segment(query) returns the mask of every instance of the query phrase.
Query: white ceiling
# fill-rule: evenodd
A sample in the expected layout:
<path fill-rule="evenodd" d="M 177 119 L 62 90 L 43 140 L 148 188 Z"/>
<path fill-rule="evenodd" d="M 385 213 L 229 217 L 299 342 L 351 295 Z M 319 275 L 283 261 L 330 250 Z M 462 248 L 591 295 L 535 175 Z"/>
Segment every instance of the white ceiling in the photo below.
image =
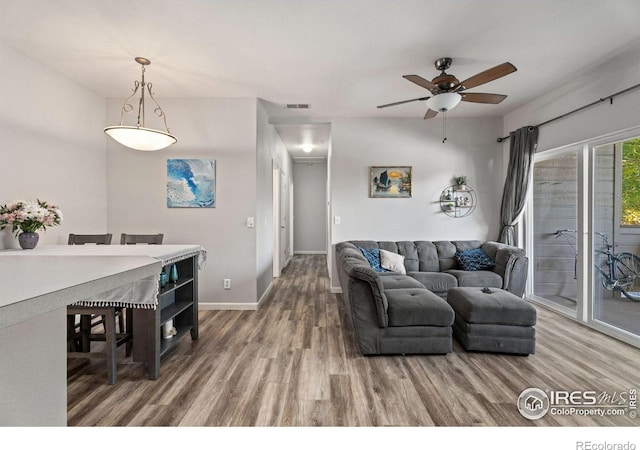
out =
<path fill-rule="evenodd" d="M 378 110 L 377 105 L 428 95 L 427 91 L 401 77 L 406 74 L 418 74 L 430 80 L 438 74 L 432 63 L 443 56 L 454 58 L 450 72 L 461 80 L 508 60 L 519 71 L 471 90 L 509 95 L 499 106 L 464 103 L 449 113 L 449 117 L 503 116 L 551 89 L 564 84 L 640 44 L 640 0 L 627 0 L 299 0 L 0 0 L 0 41 L 106 97 L 125 97 L 141 71 L 132 58 L 143 55 L 152 61 L 145 78 L 152 82 L 160 104 L 163 97 L 257 97 L 265 100 L 266 109 L 289 149 L 296 154 L 305 139 L 312 139 L 315 153 L 326 151 L 331 118 L 351 117 L 423 117 L 427 107 L 422 101 Z M 286 110 L 287 103 L 309 103 L 310 110 Z"/>

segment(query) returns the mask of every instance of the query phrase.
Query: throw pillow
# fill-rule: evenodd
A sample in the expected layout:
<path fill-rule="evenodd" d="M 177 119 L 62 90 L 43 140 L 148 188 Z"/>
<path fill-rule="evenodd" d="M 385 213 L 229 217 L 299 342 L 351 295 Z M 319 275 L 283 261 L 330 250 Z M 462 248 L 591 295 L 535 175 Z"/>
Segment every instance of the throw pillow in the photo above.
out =
<path fill-rule="evenodd" d="M 390 271 L 397 272 L 402 274 L 406 274 L 406 270 L 404 264 L 404 256 L 382 249 L 380 249 L 380 255 L 381 267 Z"/>
<path fill-rule="evenodd" d="M 380 262 L 380 250 L 377 248 L 367 249 L 359 247 L 359 249 L 363 255 L 367 260 L 372 268 L 377 272 L 386 272 L 387 270 L 381 267 Z"/>
<path fill-rule="evenodd" d="M 495 267 L 496 265 L 495 261 L 486 254 L 482 248 L 467 250 L 455 253 L 454 257 L 462 269 L 468 271 L 474 271 L 491 269 Z"/>

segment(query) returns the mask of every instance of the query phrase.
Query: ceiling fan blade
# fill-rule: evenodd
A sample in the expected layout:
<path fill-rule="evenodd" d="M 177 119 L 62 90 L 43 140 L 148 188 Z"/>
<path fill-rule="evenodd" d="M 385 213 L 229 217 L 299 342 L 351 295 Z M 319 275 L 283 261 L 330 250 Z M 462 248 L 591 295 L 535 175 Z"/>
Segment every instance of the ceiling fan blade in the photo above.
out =
<path fill-rule="evenodd" d="M 435 90 L 437 93 L 438 87 L 430 81 L 425 79 L 422 77 L 418 75 L 405 75 L 402 77 L 424 88 L 433 92 Z"/>
<path fill-rule="evenodd" d="M 424 117 L 424 119 L 428 119 L 433 118 L 437 116 L 438 112 L 430 109 L 429 108 Z"/>
<path fill-rule="evenodd" d="M 497 104 L 503 101 L 508 95 L 495 94 L 483 93 L 468 93 L 462 92 L 461 94 L 462 98 L 461 101 L 471 102 L 476 103 Z"/>
<path fill-rule="evenodd" d="M 424 97 L 413 99 L 386 104 L 377 106 L 377 108 L 382 108 L 403 104 L 418 101 L 424 101 L 430 98 L 430 97 L 426 96 L 428 97 Z"/>
<path fill-rule="evenodd" d="M 469 89 L 489 82 L 502 77 L 516 71 L 516 67 L 510 63 L 506 62 L 475 75 L 467 79 L 460 83 L 461 89 Z"/>

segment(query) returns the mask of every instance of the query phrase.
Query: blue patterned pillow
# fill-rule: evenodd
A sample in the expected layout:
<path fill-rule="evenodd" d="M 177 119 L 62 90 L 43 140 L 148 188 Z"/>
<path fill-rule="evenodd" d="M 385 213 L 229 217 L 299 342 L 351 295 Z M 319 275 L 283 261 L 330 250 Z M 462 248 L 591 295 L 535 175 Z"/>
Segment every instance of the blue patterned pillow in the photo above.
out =
<path fill-rule="evenodd" d="M 372 268 L 377 272 L 387 272 L 387 270 L 381 267 L 380 255 L 379 248 L 366 249 L 359 247 L 359 249 L 364 256 L 367 260 Z"/>
<path fill-rule="evenodd" d="M 455 253 L 454 257 L 462 269 L 468 271 L 475 271 L 491 269 L 495 267 L 496 265 L 495 261 L 488 256 L 481 247 L 476 249 L 467 250 Z"/>

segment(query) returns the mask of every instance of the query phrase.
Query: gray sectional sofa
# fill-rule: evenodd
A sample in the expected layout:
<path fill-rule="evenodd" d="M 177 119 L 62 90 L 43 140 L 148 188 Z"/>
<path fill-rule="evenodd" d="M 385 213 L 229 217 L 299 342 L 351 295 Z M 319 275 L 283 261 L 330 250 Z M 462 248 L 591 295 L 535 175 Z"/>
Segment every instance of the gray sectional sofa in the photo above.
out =
<path fill-rule="evenodd" d="M 360 350 L 364 355 L 387 354 L 445 354 L 452 351 L 452 328 L 455 318 L 454 310 L 446 301 L 448 289 L 460 287 L 485 287 L 507 291 L 519 298 L 523 296 L 527 275 L 528 259 L 522 249 L 495 242 L 468 241 L 375 241 L 356 240 L 338 243 L 335 247 L 337 269 L 343 294 L 349 306 Z M 360 249 L 381 249 L 403 256 L 404 273 L 397 271 L 381 272 L 375 271 Z M 491 270 L 462 271 L 456 259 L 456 253 L 480 248 L 496 263 Z"/>

